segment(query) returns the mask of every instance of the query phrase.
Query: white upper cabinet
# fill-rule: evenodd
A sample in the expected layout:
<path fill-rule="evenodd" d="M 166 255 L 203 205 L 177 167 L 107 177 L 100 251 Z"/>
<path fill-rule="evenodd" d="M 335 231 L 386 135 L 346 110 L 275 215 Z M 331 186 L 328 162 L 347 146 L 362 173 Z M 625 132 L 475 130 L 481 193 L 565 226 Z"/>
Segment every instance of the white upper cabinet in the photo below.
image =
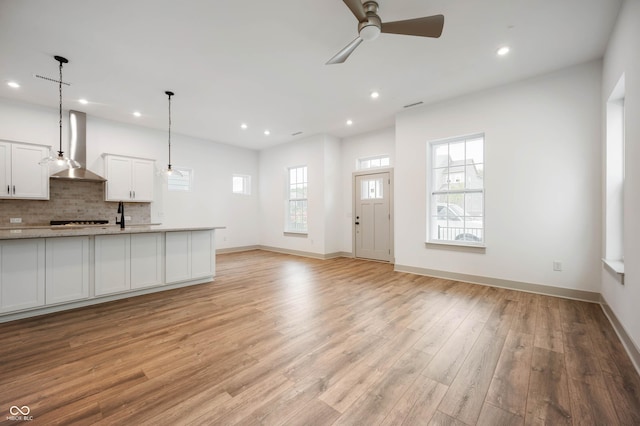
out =
<path fill-rule="evenodd" d="M 0 176 L 0 198 L 33 199 L 49 199 L 49 167 L 38 164 L 41 160 L 49 155 L 49 146 L 25 144 L 4 141 L 0 141 Z"/>
<path fill-rule="evenodd" d="M 154 182 L 154 174 L 155 166 L 153 160 L 144 159 L 107 154 L 104 156 L 105 160 L 106 194 L 106 201 L 153 202 Z"/>

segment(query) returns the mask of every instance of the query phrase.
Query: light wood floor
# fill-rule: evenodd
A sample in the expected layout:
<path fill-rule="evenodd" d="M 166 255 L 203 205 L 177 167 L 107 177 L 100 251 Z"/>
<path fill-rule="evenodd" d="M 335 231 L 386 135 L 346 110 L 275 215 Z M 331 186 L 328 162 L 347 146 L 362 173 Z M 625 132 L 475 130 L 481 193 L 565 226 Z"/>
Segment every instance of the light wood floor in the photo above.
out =
<path fill-rule="evenodd" d="M 640 379 L 598 305 L 393 272 L 392 265 L 347 259 L 321 261 L 259 251 L 219 255 L 216 282 L 0 325 L 0 422 L 16 425 L 8 419 L 10 406 L 30 406 L 33 424 L 76 424 L 223 425 L 239 424 L 336 425 L 412 425 L 425 424 L 470 425 L 564 424 L 589 425 L 640 425 Z"/>

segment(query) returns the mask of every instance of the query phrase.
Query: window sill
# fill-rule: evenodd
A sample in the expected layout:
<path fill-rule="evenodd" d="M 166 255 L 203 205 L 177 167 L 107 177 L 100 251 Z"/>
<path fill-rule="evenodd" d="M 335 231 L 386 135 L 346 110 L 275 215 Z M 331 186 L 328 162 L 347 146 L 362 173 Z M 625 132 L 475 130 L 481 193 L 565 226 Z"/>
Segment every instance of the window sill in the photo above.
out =
<path fill-rule="evenodd" d="M 613 274 L 617 275 L 623 285 L 624 285 L 624 262 L 621 260 L 604 259 L 603 257 L 602 261 L 606 269 Z"/>
<path fill-rule="evenodd" d="M 480 253 L 486 253 L 486 245 L 482 244 L 463 243 L 448 241 L 429 241 L 424 243 L 426 248 L 446 249 L 450 250 L 467 252 Z"/>
<path fill-rule="evenodd" d="M 284 231 L 283 234 L 284 236 L 301 237 L 306 237 L 308 236 L 308 232 L 300 231 Z"/>

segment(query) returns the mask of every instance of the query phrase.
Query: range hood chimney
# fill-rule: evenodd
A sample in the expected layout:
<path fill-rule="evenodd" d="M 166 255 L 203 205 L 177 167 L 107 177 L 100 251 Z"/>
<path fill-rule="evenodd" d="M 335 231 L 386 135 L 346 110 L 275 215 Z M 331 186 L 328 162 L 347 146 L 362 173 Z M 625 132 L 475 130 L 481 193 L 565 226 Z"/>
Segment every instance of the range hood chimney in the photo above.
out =
<path fill-rule="evenodd" d="M 63 170 L 50 176 L 51 179 L 63 179 L 79 181 L 105 182 L 106 179 L 86 169 L 86 113 L 71 110 L 69 111 L 70 133 L 69 157 L 79 163 L 81 167 L 73 169 L 73 168 Z"/>

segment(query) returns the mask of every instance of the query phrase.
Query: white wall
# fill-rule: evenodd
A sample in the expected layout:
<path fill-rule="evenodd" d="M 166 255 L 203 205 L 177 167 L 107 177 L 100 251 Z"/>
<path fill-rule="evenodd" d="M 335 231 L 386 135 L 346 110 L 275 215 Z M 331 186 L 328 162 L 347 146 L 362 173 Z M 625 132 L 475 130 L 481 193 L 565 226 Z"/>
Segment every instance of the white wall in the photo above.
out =
<path fill-rule="evenodd" d="M 357 159 L 362 158 L 384 155 L 390 155 L 390 163 L 392 167 L 395 165 L 395 127 L 389 128 L 342 139 L 341 161 L 342 163 L 341 180 L 340 185 L 342 189 L 342 203 L 343 209 L 340 215 L 341 236 L 340 245 L 340 251 L 352 254 L 353 248 L 352 212 L 353 208 L 353 184 L 352 175 L 357 169 Z"/>
<path fill-rule="evenodd" d="M 172 133 L 172 162 L 174 166 L 194 169 L 194 188 L 192 192 L 184 193 L 168 192 L 164 178 L 157 175 L 154 201 L 151 205 L 152 221 L 173 225 L 204 225 L 227 226 L 226 230 L 218 231 L 217 248 L 250 246 L 258 244 L 258 203 L 256 178 L 258 174 L 258 153 L 254 151 Z M 167 165 L 167 132 L 100 119 L 87 114 L 87 167 L 104 177 L 103 153 L 108 153 L 141 157 L 155 160 L 158 171 Z M 58 110 L 8 100 L 0 99 L 0 139 L 52 145 L 58 150 Z M 253 176 L 253 191 L 251 197 L 231 194 L 231 181 L 233 172 Z M 63 111 L 63 149 L 68 150 L 68 111 Z"/>
<path fill-rule="evenodd" d="M 395 203 L 395 238 L 396 264 L 413 267 L 597 292 L 599 288 L 601 234 L 600 157 L 601 112 L 600 101 L 601 62 L 593 62 L 535 78 L 400 113 L 396 121 Z M 486 253 L 477 253 L 426 247 L 426 147 L 428 141 L 475 133 L 485 133 L 485 183 Z M 562 261 L 564 270 L 560 273 L 552 270 L 552 261 Z"/>
<path fill-rule="evenodd" d="M 342 198 L 343 188 L 341 184 L 341 143 L 339 139 L 331 136 L 326 136 L 324 146 L 325 146 L 324 161 L 324 189 L 325 231 L 325 243 L 324 254 L 331 254 L 341 252 L 342 224 Z"/>
<path fill-rule="evenodd" d="M 259 157 L 260 169 L 259 178 L 260 212 L 261 219 L 260 244 L 265 246 L 288 250 L 299 251 L 321 255 L 335 253 L 340 245 L 335 223 L 342 208 L 340 182 L 338 178 L 340 145 L 339 140 L 327 135 L 317 135 L 260 151 Z M 287 172 L 289 167 L 308 166 L 308 235 L 292 235 L 284 232 L 285 219 Z"/>
<path fill-rule="evenodd" d="M 625 102 L 625 139 L 626 145 L 624 207 L 624 238 L 625 284 L 621 285 L 604 267 L 601 272 L 602 282 L 601 292 L 604 298 L 636 345 L 636 349 L 640 350 L 640 310 L 637 305 L 640 299 L 640 234 L 640 194 L 640 144 L 640 71 L 640 0 L 626 0 L 620 11 L 617 24 L 609 43 L 603 62 L 602 96 L 601 105 L 603 111 L 606 102 L 615 85 L 624 72 L 626 85 Z M 603 136 L 603 153 L 605 152 Z M 602 254 L 604 257 L 604 244 Z"/>

